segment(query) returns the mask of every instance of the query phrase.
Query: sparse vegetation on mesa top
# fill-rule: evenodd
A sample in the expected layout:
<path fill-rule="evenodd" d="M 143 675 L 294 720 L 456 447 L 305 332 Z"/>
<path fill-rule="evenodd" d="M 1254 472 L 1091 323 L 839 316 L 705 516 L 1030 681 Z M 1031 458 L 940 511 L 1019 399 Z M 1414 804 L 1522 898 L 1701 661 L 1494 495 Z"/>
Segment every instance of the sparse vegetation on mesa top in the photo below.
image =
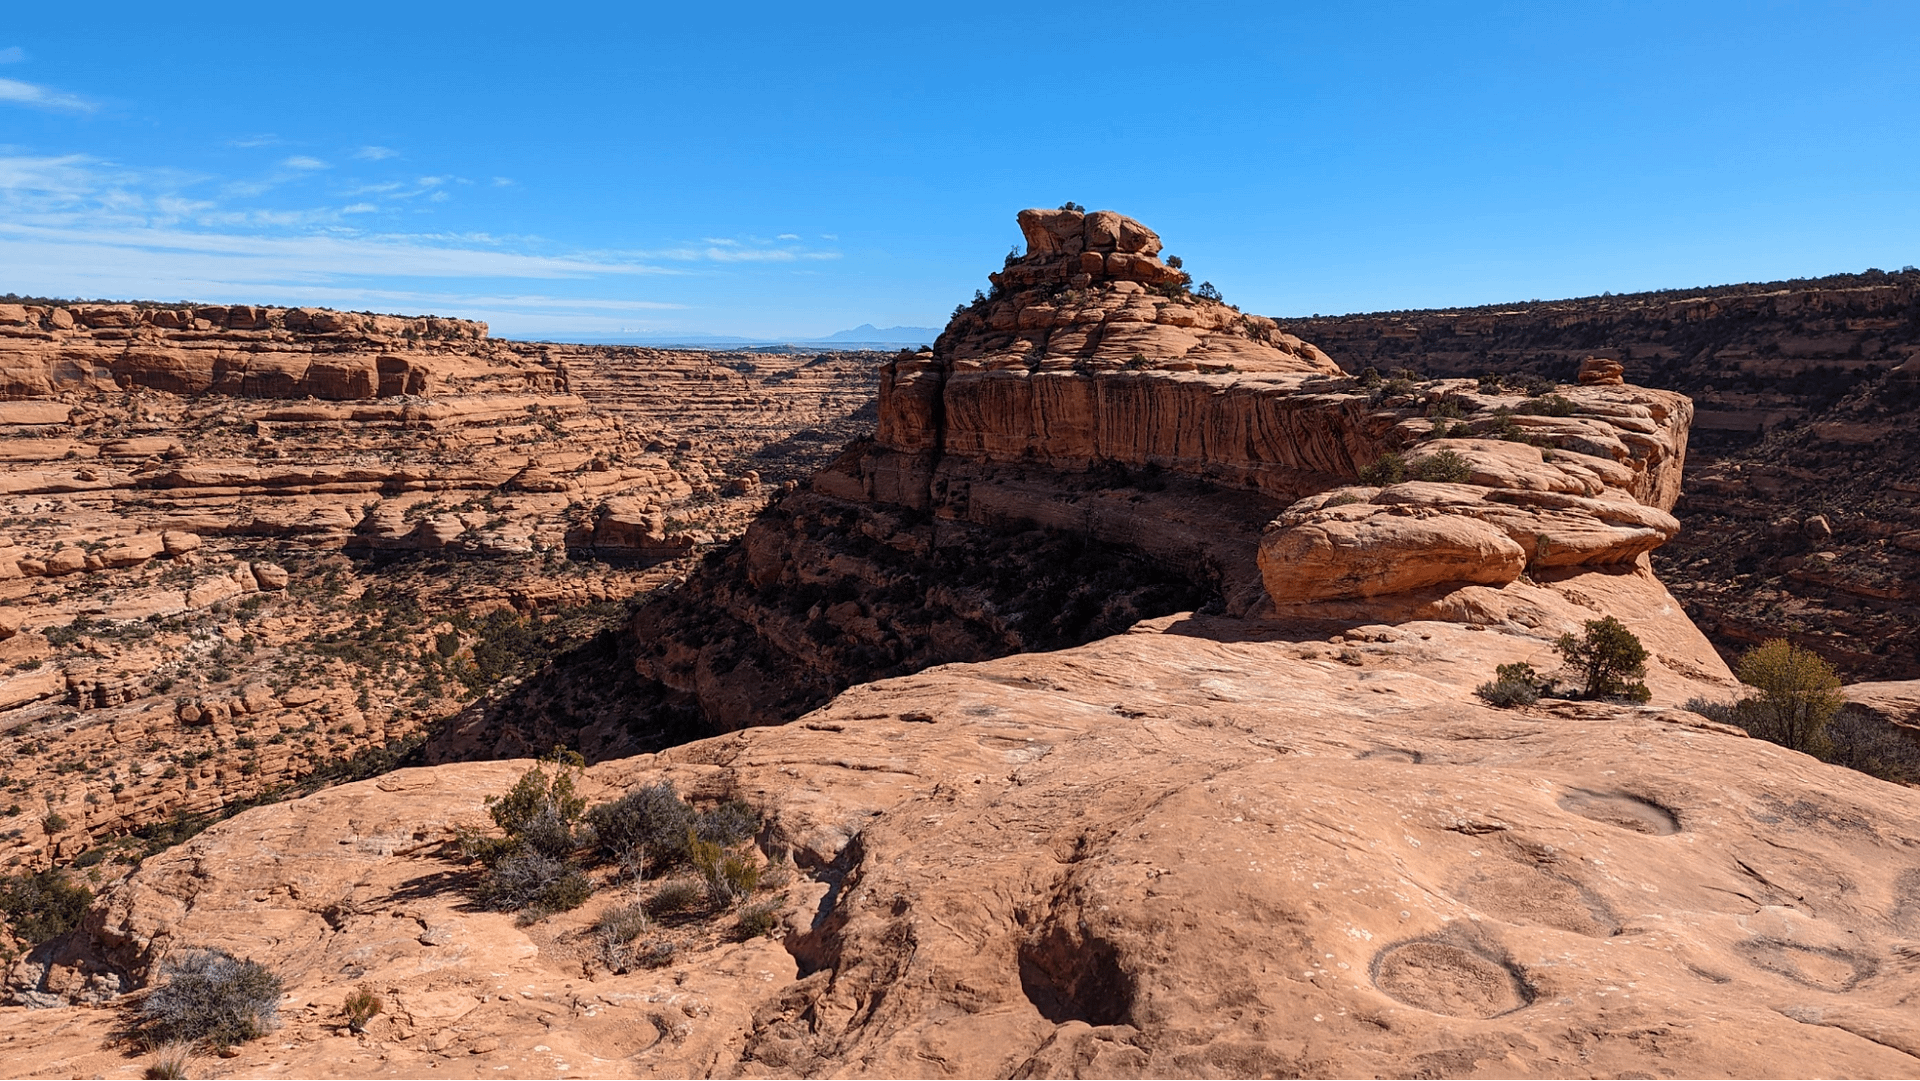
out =
<path fill-rule="evenodd" d="M 1736 675 L 1755 692 L 1731 703 L 1694 698 L 1684 708 L 1720 722 L 1746 729 L 1752 735 L 1897 784 L 1920 784 L 1920 741 L 1911 728 L 1886 721 L 1864 707 L 1848 704 L 1841 693 L 1838 672 L 1822 658 L 1783 639 L 1771 639 L 1747 651 L 1736 665 Z"/>
<path fill-rule="evenodd" d="M 1607 616 L 1599 620 L 1586 621 L 1582 637 L 1577 638 L 1571 633 L 1562 634 L 1554 646 L 1568 664 L 1583 674 L 1586 696 L 1594 698 L 1622 697 L 1641 702 L 1649 700 L 1650 692 L 1643 682 L 1649 654 L 1637 637 L 1615 617 Z"/>
<path fill-rule="evenodd" d="M 238 959 L 221 949 L 195 949 L 172 956 L 160 965 L 161 985 L 151 990 L 140 1006 L 136 1030 L 152 1047 L 173 1043 L 222 1048 L 261 1036 L 279 1026 L 278 1010 L 284 987 L 280 977 L 256 961 Z"/>
<path fill-rule="evenodd" d="M 523 912 L 523 919 L 536 919 L 586 903 L 597 886 L 592 869 L 603 866 L 604 883 L 639 882 L 665 876 L 648 898 L 603 912 L 592 933 L 592 949 L 601 966 L 614 971 L 664 964 L 674 955 L 674 944 L 659 936 L 640 941 L 663 918 L 676 928 L 697 925 L 702 917 L 746 905 L 762 887 L 779 880 L 749 841 L 761 827 L 758 815 L 746 804 L 730 800 L 700 812 L 685 802 L 666 781 L 648 784 L 589 810 L 577 791 L 579 755 L 558 748 L 527 771 L 506 795 L 488 800 L 488 811 L 504 837 L 462 832 L 460 846 L 487 868 L 474 899 L 485 907 Z M 742 916 L 733 933 L 744 938 L 771 931 L 779 904 L 777 898 Z"/>
<path fill-rule="evenodd" d="M 1536 703 L 1544 689 L 1551 689 L 1551 682 L 1543 680 L 1528 663 L 1521 662 L 1497 666 L 1495 679 L 1476 687 L 1474 693 L 1490 704 L 1499 708 L 1513 708 Z"/>
<path fill-rule="evenodd" d="M 1469 479 L 1472 471 L 1470 462 L 1454 450 L 1442 450 L 1410 461 L 1398 452 L 1385 452 L 1359 471 L 1359 479 L 1364 485 L 1384 487 L 1410 480 L 1434 482 L 1460 483 Z"/>

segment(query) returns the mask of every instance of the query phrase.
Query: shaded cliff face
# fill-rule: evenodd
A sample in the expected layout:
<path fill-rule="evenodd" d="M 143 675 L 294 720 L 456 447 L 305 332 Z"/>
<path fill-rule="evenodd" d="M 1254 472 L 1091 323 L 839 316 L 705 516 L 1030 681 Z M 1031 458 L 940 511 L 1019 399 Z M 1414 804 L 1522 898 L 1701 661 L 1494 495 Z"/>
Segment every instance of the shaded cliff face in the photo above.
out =
<path fill-rule="evenodd" d="M 1020 218 L 1030 250 L 993 275 L 994 293 L 959 311 L 932 349 L 898 356 L 882 369 L 877 438 L 857 444 L 754 522 L 736 547 L 637 610 L 620 656 L 633 659 L 634 693 L 612 709 L 582 701 L 565 666 L 444 728 L 428 747 L 436 760 L 525 752 L 559 739 L 600 758 L 660 746 L 670 732 L 728 730 L 789 720 L 851 685 L 936 664 L 1069 646 L 1115 632 L 1135 620 L 1211 603 L 1234 616 L 1286 610 L 1337 619 L 1434 618 L 1486 623 L 1578 621 L 1498 594 L 1508 586 L 1601 568 L 1632 569 L 1679 528 L 1667 510 L 1678 495 L 1692 408 L 1683 396 L 1624 385 L 1610 372 L 1536 398 L 1463 380 L 1368 384 L 1342 374 L 1317 350 L 1227 306 L 1186 293 L 1182 273 L 1157 260 L 1158 236 L 1112 212 L 1025 211 Z"/>
<path fill-rule="evenodd" d="M 1688 528 L 1654 561 L 1722 651 L 1730 656 L 1765 637 L 1785 636 L 1824 655 L 1852 678 L 1920 677 L 1920 494 L 1912 490 L 1919 462 L 1910 436 L 1920 397 L 1920 274 L 1910 272 L 1429 312 L 1402 312 L 1279 321 L 1281 328 L 1319 341 L 1350 370 L 1410 367 L 1425 373 L 1472 376 L 1484 371 L 1525 372 L 1562 379 L 1587 355 L 1616 358 L 1635 382 L 1689 394 L 1697 404 L 1687 489 L 1673 510 Z"/>

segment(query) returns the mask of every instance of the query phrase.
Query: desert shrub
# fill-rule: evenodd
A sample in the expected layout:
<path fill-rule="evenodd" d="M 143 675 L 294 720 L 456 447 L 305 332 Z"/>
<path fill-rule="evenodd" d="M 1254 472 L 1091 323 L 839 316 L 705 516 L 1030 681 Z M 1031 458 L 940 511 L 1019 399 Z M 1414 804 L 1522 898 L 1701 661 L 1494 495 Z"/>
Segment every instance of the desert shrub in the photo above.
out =
<path fill-rule="evenodd" d="M 528 770 L 505 796 L 488 798 L 489 815 L 518 847 L 529 846 L 548 856 L 558 857 L 572 850 L 577 842 L 574 831 L 586 809 L 586 799 L 577 795 L 576 770 L 582 763 L 578 755 L 557 748 L 554 754 Z M 542 767 L 548 763 L 555 767 L 551 778 Z"/>
<path fill-rule="evenodd" d="M 1377 368 L 1369 366 L 1362 370 L 1356 378 L 1359 387 L 1370 390 L 1380 387 L 1384 380 Z"/>
<path fill-rule="evenodd" d="M 1920 735 L 1876 717 L 1868 711 L 1852 705 L 1840 709 L 1828 723 L 1826 733 L 1830 747 L 1827 760 L 1882 779 L 1903 784 L 1920 784 Z"/>
<path fill-rule="evenodd" d="M 1512 708 L 1537 702 L 1543 690 L 1549 689 L 1551 684 L 1539 676 L 1529 663 L 1516 662 L 1497 666 L 1494 679 L 1482 684 L 1474 690 L 1475 694 L 1498 708 Z"/>
<path fill-rule="evenodd" d="M 690 858 L 696 871 L 705 882 L 708 902 L 718 907 L 729 907 L 749 897 L 758 884 L 760 869 L 758 864 L 742 854 L 731 851 L 718 843 L 693 839 L 690 845 Z"/>
<path fill-rule="evenodd" d="M 1716 722 L 1746 728 L 1747 722 L 1742 713 L 1739 702 L 1719 702 L 1696 696 L 1686 700 L 1682 708 Z"/>
<path fill-rule="evenodd" d="M 592 943 L 594 954 L 601 967 L 614 972 L 625 972 L 641 965 L 650 953 L 648 945 L 637 941 L 652 926 L 645 907 L 639 903 L 613 907 L 602 914 L 593 928 Z"/>
<path fill-rule="evenodd" d="M 1403 456 L 1395 452 L 1385 452 L 1359 471 L 1359 479 L 1363 484 L 1378 487 L 1384 487 L 1399 483 L 1407 478 L 1407 465 Z"/>
<path fill-rule="evenodd" d="M 700 883 L 686 879 L 672 879 L 660 885 L 644 904 L 649 915 L 660 916 L 689 912 L 704 906 L 708 899 L 708 892 Z"/>
<path fill-rule="evenodd" d="M 494 862 L 474 899 L 484 907 L 498 911 L 537 909 L 543 912 L 566 911 L 579 906 L 592 894 L 592 883 L 585 873 L 564 860 L 553 857 L 529 846 L 508 854 Z"/>
<path fill-rule="evenodd" d="M 695 827 L 696 839 L 725 846 L 736 844 L 754 835 L 760 828 L 759 817 L 748 804 L 738 800 L 730 800 L 699 815 Z"/>
<path fill-rule="evenodd" d="M 36 873 L 12 875 L 0 879 L 0 909 L 15 937 L 27 943 L 36 945 L 56 937 L 77 926 L 92 902 L 93 894 L 87 887 L 70 881 L 61 871 L 50 869 Z"/>
<path fill-rule="evenodd" d="M 772 934 L 777 928 L 780 903 L 776 898 L 744 907 L 735 922 L 734 935 L 743 941 Z"/>
<path fill-rule="evenodd" d="M 667 782 L 662 781 L 627 793 L 617 800 L 595 807 L 587 816 L 588 823 L 594 828 L 600 850 L 608 857 L 647 873 L 655 873 L 684 859 L 687 851 L 689 832 L 695 828 L 696 815 Z"/>
<path fill-rule="evenodd" d="M 1435 482 L 1459 483 L 1467 481 L 1471 475 L 1471 465 L 1467 459 L 1453 450 L 1442 450 L 1417 460 L 1406 466 L 1406 474 L 1410 479 Z"/>
<path fill-rule="evenodd" d="M 1506 680 L 1494 680 L 1483 683 L 1475 688 L 1474 693 L 1497 708 L 1514 708 L 1536 703 L 1539 698 L 1539 691 L 1532 683 Z"/>
<path fill-rule="evenodd" d="M 1574 402 L 1562 395 L 1549 393 L 1525 401 L 1514 407 L 1516 413 L 1557 417 L 1573 416 L 1577 408 Z"/>
<path fill-rule="evenodd" d="M 1826 730 L 1831 719 L 1846 702 L 1839 690 L 1840 680 L 1833 667 L 1815 653 L 1795 646 L 1785 639 L 1773 639 L 1745 652 L 1736 667 L 1736 677 L 1759 692 L 1742 704 L 1742 711 L 1751 719 L 1747 729 L 1756 736 L 1799 751 L 1824 756 L 1831 748 Z"/>
<path fill-rule="evenodd" d="M 1431 418 L 1437 418 L 1458 419 L 1466 415 L 1466 410 L 1463 404 L 1459 399 L 1449 396 L 1433 403 L 1427 410 L 1427 416 Z"/>
<path fill-rule="evenodd" d="M 1570 633 L 1562 634 L 1554 647 L 1569 664 L 1583 673 L 1586 696 L 1598 698 L 1623 697 L 1645 702 L 1650 695 L 1643 681 L 1648 653 L 1636 636 L 1613 616 L 1584 623 L 1584 635 L 1578 639 Z"/>
<path fill-rule="evenodd" d="M 374 992 L 370 985 L 363 983 L 345 997 L 343 1008 L 350 1032 L 362 1033 L 367 1024 L 384 1009 L 384 1003 L 380 996 Z"/>
<path fill-rule="evenodd" d="M 192 1048 L 191 1044 L 175 1042 L 162 1045 L 156 1049 L 155 1056 L 145 1069 L 143 1076 L 149 1081 L 185 1081 L 188 1077 Z"/>
<path fill-rule="evenodd" d="M 1204 281 L 1194 287 L 1192 291 L 1195 296 L 1201 299 L 1217 302 L 1223 302 L 1224 298 L 1220 290 L 1209 281 Z"/>
<path fill-rule="evenodd" d="M 284 990 L 281 978 L 261 963 L 236 958 L 222 949 L 189 950 L 168 959 L 161 965 L 162 984 L 150 992 L 140 1008 L 141 1026 L 150 1043 L 181 1043 L 224 1047 L 261 1036 L 278 1026 L 279 1003 Z"/>
<path fill-rule="evenodd" d="M 1491 395 L 1500 393 L 1504 387 L 1504 378 L 1498 373 L 1488 372 L 1478 376 L 1478 389 L 1480 393 Z"/>

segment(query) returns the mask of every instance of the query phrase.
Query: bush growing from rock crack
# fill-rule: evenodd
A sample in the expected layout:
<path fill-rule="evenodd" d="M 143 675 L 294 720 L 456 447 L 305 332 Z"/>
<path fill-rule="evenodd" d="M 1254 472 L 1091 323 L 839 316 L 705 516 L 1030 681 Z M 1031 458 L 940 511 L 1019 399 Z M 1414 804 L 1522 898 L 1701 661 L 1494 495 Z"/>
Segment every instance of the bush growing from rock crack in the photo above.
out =
<path fill-rule="evenodd" d="M 1570 633 L 1562 634 L 1554 647 L 1568 663 L 1583 673 L 1586 695 L 1595 698 L 1623 697 L 1644 702 L 1651 696 L 1643 681 L 1648 653 L 1636 636 L 1614 616 L 1585 622 L 1583 637 L 1577 638 Z"/>
<path fill-rule="evenodd" d="M 152 1043 L 181 1042 L 222 1048 L 261 1036 L 278 1026 L 279 1003 L 284 989 L 280 977 L 258 962 L 238 959 L 222 949 L 189 950 L 168 959 L 161 965 L 162 984 L 150 992 L 140 1008 L 141 1026 Z"/>
<path fill-rule="evenodd" d="M 1816 653 L 1795 646 L 1785 639 L 1771 639 L 1744 653 L 1736 668 L 1736 677 L 1759 692 L 1741 704 L 1741 712 L 1749 718 L 1748 730 L 1757 737 L 1797 750 L 1823 757 L 1832 750 L 1827 731 L 1828 723 L 1845 703 L 1835 669 Z"/>
<path fill-rule="evenodd" d="M 343 1011 L 348 1023 L 349 1030 L 357 1034 L 363 1032 L 371 1019 L 383 1011 L 384 1003 L 380 996 L 374 992 L 370 985 L 363 983 L 347 995 L 343 1003 Z"/>

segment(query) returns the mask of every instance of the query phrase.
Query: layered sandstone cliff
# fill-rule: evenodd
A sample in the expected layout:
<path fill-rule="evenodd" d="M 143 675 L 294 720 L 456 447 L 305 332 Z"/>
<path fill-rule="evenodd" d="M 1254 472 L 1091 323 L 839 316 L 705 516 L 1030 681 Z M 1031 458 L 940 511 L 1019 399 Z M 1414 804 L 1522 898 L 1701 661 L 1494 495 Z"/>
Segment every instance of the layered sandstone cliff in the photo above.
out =
<path fill-rule="evenodd" d="M 1821 653 L 1855 679 L 1920 677 L 1919 506 L 1911 476 L 1919 466 L 1908 438 L 1920 386 L 1920 272 L 1909 271 L 1436 311 L 1382 313 L 1280 321 L 1281 328 L 1321 343 L 1350 370 L 1411 368 L 1429 374 L 1472 376 L 1492 372 L 1564 379 L 1588 356 L 1611 358 L 1637 383 L 1688 394 L 1698 404 L 1687 492 L 1673 511 L 1690 527 L 1655 563 L 1719 647 L 1729 656 L 1764 638 L 1784 636 Z"/>
<path fill-rule="evenodd" d="M 599 757 L 638 752 L 662 731 L 717 731 L 787 721 L 855 683 L 940 664 L 1071 645 L 1207 600 L 1235 615 L 1344 603 L 1338 618 L 1418 617 L 1573 628 L 1574 610 L 1511 598 L 1590 571 L 1637 578 L 1665 597 L 1646 569 L 1646 553 L 1671 537 L 1692 408 L 1684 396 L 1601 380 L 1531 397 L 1458 379 L 1365 384 L 1342 373 L 1318 350 L 1226 305 L 1190 294 L 1151 230 L 1115 213 L 1023 211 L 1028 250 L 991 276 L 993 291 L 959 312 L 931 349 L 899 355 L 883 369 L 876 439 L 856 445 L 752 524 L 739 544 L 637 611 L 622 655 L 637 673 L 625 709 L 592 709 L 566 700 L 567 673 L 438 732 L 429 750 L 439 760 L 526 752 L 559 739 Z"/>
<path fill-rule="evenodd" d="M 205 815 L 328 777 L 379 769 L 472 696 L 620 617 L 628 598 L 673 579 L 692 552 L 735 533 L 779 481 L 815 466 L 872 398 L 872 358 L 683 354 L 493 341 L 482 324 L 301 309 L 0 306 L 0 482 L 0 769 L 10 790 L 0 804 L 0 856 L 28 867 L 88 858 L 99 881 L 146 844 L 129 832 Z"/>
<path fill-rule="evenodd" d="M 458 842 L 528 763 L 486 761 L 408 770 L 243 815 L 145 863 L 98 904 L 75 933 L 18 961 L 8 982 L 22 1009 L 0 1014 L 0 1069 L 32 1077 L 121 1068 L 116 1009 L 177 950 L 216 945 L 270 964 L 289 981 L 284 1032 L 240 1048 L 227 1068 L 249 1074 L 429 1076 L 455 1072 L 604 1076 L 1629 1075 L 1745 1076 L 1779 1071 L 1904 1077 L 1920 1055 L 1912 1011 L 1920 883 L 1906 840 L 1920 824 L 1913 791 L 1765 744 L 1675 706 L 1732 689 L 1727 669 L 1648 568 L 1647 552 L 1671 535 L 1690 410 L 1680 396 L 1623 385 L 1609 369 L 1529 398 L 1444 379 L 1366 385 L 1330 372 L 1305 346 L 1273 347 L 1269 370 L 1202 370 L 1183 340 L 1120 362 L 975 364 L 979 357 L 1027 357 L 950 331 L 931 352 L 897 358 L 886 375 L 880 439 L 858 443 L 639 612 L 617 651 L 643 708 L 715 728 L 804 715 L 588 769 L 582 790 L 597 801 L 665 779 L 700 803 L 746 800 L 763 822 L 752 844 L 776 926 L 763 938 L 714 913 L 645 930 L 676 950 L 660 969 L 608 965 L 592 945 L 594 920 L 652 889 L 597 869 L 602 890 L 579 910 L 530 921 L 477 910 Z M 1500 664 L 1554 668 L 1556 636 L 1602 614 L 1623 620 L 1649 648 L 1650 705 L 1554 699 L 1498 711 L 1471 693 Z M 1151 233 L 1116 216 L 1046 213 L 975 315 L 1025 311 L 1055 289 L 1089 291 L 1088 314 L 1140 282 L 1065 252 L 1149 255 Z M 462 718 L 438 744 L 455 755 L 560 736 L 610 758 L 636 738 L 610 714 L 584 725 L 552 696 Z M 343 1027 L 344 996 L 364 986 L 388 1007 L 359 1033 Z M 932 668 L 836 692 L 888 663 Z"/>

